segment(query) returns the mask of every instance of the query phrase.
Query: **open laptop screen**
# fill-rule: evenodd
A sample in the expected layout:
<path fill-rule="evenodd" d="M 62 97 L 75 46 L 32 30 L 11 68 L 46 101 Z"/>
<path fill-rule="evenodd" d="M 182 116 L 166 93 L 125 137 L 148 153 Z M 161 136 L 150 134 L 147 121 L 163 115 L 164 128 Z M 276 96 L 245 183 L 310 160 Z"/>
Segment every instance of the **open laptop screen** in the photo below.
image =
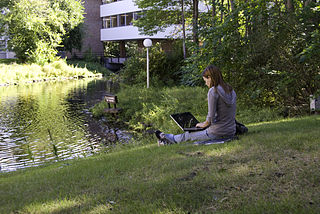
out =
<path fill-rule="evenodd" d="M 200 122 L 189 112 L 185 112 L 183 113 L 179 113 L 170 115 L 171 117 L 178 125 L 182 130 L 185 130 L 189 128 L 195 128 L 196 124 Z"/>

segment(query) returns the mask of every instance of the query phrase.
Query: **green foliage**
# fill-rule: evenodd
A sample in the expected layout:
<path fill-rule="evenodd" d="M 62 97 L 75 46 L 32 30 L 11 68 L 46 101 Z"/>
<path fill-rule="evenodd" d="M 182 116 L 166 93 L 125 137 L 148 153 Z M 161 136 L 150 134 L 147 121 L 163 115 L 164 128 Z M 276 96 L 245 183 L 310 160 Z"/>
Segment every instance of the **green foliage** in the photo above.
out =
<path fill-rule="evenodd" d="M 16 59 L 0 59 L 0 64 L 11 64 L 16 62 Z"/>
<path fill-rule="evenodd" d="M 104 76 L 108 76 L 111 75 L 111 72 L 106 68 L 98 62 L 94 61 L 77 60 L 71 59 L 73 60 L 67 60 L 67 62 L 69 65 L 73 65 L 75 67 L 86 69 L 94 73 L 100 73 L 104 75 Z"/>
<path fill-rule="evenodd" d="M 170 119 L 170 114 L 183 111 L 191 111 L 197 116 L 205 116 L 207 111 L 206 106 L 206 93 L 204 89 L 199 87 L 197 88 L 186 88 L 182 87 L 166 88 L 161 89 L 153 87 L 148 89 L 137 86 L 130 86 L 126 87 L 122 86 L 121 91 L 117 93 L 119 100 L 119 106 L 124 109 L 123 116 L 124 120 L 129 122 L 131 127 L 136 130 L 142 130 L 146 128 L 142 125 L 151 126 L 155 128 L 164 129 L 177 132 L 177 128 Z"/>
<path fill-rule="evenodd" d="M 119 101 L 119 107 L 123 109 L 123 112 L 119 115 L 122 121 L 126 121 L 131 129 L 140 132 L 150 129 L 159 129 L 166 132 L 175 133 L 181 133 L 181 130 L 177 126 L 170 118 L 170 114 L 189 111 L 193 113 L 200 121 L 204 121 L 206 119 L 207 111 L 207 93 L 208 89 L 204 87 L 188 87 L 184 86 L 174 87 L 166 87 L 162 88 L 156 87 L 151 87 L 148 89 L 142 86 L 137 85 L 133 86 L 126 85 L 122 85 L 120 90 L 117 94 Z M 257 107 L 248 108 L 240 96 L 238 100 L 236 120 L 245 123 L 245 124 L 272 120 L 283 118 L 280 111 L 276 109 Z M 105 102 L 101 102 L 92 109 L 93 115 L 97 117 L 105 116 L 103 109 L 108 107 Z"/>
<path fill-rule="evenodd" d="M 180 5 L 180 1 L 176 0 L 173 1 L 171 0 L 162 1 L 158 0 L 136 0 L 135 2 L 139 8 L 144 9 L 143 16 L 133 23 L 138 27 L 140 31 L 147 35 L 152 35 L 158 32 L 163 30 L 170 25 L 182 22 L 179 20 L 181 16 Z"/>
<path fill-rule="evenodd" d="M 27 61 L 42 64 L 52 61 L 55 59 L 57 52 L 57 48 L 61 45 L 63 36 L 81 23 L 83 18 L 84 9 L 80 0 L 44 0 L 40 1 L 34 0 L 16 0 L 11 2 L 7 5 L 8 11 L 5 15 L 5 23 L 8 27 L 9 47 L 15 52 L 18 59 L 23 62 Z"/>
<path fill-rule="evenodd" d="M 156 42 L 149 50 L 149 63 L 150 81 L 150 85 L 154 86 L 173 85 L 178 79 L 178 75 L 177 73 L 181 62 L 183 58 L 181 51 L 174 51 L 170 53 L 165 53 L 161 48 L 160 44 Z M 130 57 L 125 63 L 124 68 L 120 72 L 121 77 L 126 84 L 139 84 L 146 85 L 146 49 L 131 49 L 131 52 L 129 52 Z"/>
<path fill-rule="evenodd" d="M 217 15 L 213 17 L 211 14 L 201 13 L 199 35 L 202 42 L 200 46 L 189 44 L 189 52 L 193 54 L 186 60 L 181 70 L 183 84 L 194 85 L 201 83 L 201 71 L 209 64 L 214 64 L 221 68 L 225 78 L 235 89 L 241 99 L 250 106 L 268 107 L 281 109 L 290 108 L 291 112 L 295 108 L 301 108 L 300 113 L 307 110 L 308 98 L 310 94 L 314 94 L 319 88 L 320 82 L 320 69 L 318 61 L 319 56 L 319 37 L 320 21 L 319 6 L 313 2 L 303 5 L 297 1 L 293 1 L 295 10 L 290 13 L 282 2 L 260 0 L 258 1 L 234 1 L 235 7 L 231 10 L 225 5 L 218 5 Z"/>
<path fill-rule="evenodd" d="M 119 43 L 117 42 L 105 42 L 104 44 L 105 52 L 106 56 L 111 57 L 119 57 L 120 55 L 119 47 Z"/>
<path fill-rule="evenodd" d="M 85 31 L 84 33 L 84 28 L 83 23 L 80 23 L 79 25 L 72 29 L 64 35 L 63 40 L 63 50 L 69 51 L 71 54 L 73 49 L 81 50 L 82 48 L 82 41 Z"/>

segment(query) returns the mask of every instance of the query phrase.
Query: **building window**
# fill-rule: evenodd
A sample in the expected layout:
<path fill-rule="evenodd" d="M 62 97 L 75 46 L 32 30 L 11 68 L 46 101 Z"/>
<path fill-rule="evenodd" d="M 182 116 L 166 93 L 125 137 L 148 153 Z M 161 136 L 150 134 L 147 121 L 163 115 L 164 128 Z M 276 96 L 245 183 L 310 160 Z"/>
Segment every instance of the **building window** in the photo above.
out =
<path fill-rule="evenodd" d="M 110 17 L 103 17 L 103 28 L 111 28 L 111 22 Z"/>
<path fill-rule="evenodd" d="M 133 20 L 136 20 L 143 16 L 143 12 L 141 10 L 140 12 L 128 13 L 117 15 L 110 16 L 104 17 L 102 18 L 103 22 L 103 28 L 111 28 L 124 26 L 128 26 L 133 25 Z"/>
<path fill-rule="evenodd" d="M 116 14 L 115 16 L 111 16 L 111 27 L 118 27 L 118 17 Z"/>
<path fill-rule="evenodd" d="M 133 13 L 129 13 L 128 15 L 127 13 L 126 20 L 126 25 L 133 25 L 133 21 L 132 23 L 133 19 Z"/>
<path fill-rule="evenodd" d="M 120 26 L 125 26 L 126 24 L 126 22 L 127 14 L 121 14 L 120 17 Z"/>

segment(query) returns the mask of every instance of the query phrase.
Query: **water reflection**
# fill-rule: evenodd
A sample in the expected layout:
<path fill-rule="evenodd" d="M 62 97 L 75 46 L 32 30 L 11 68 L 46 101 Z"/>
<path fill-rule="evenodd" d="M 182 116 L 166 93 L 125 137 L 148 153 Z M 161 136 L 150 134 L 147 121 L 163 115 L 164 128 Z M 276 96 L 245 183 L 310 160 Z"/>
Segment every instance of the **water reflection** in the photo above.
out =
<path fill-rule="evenodd" d="M 110 84 L 105 80 L 69 80 L 71 81 L 51 82 L 41 83 L 26 85 L 0 87 L 0 171 L 12 171 L 21 168 L 39 165 L 46 161 L 55 161 L 87 156 L 98 151 L 103 147 L 100 136 L 89 128 L 90 118 L 86 113 L 93 104 L 99 102 L 105 93 L 110 90 Z"/>

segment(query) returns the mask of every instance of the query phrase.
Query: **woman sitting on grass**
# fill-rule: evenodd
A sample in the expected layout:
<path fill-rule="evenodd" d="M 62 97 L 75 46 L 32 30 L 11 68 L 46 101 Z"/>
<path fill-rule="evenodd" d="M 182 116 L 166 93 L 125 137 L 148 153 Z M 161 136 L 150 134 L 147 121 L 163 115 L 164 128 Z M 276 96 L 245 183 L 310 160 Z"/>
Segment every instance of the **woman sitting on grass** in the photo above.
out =
<path fill-rule="evenodd" d="M 165 134 L 158 130 L 155 133 L 158 139 L 158 144 L 161 145 L 177 143 L 188 141 L 203 140 L 211 140 L 225 138 L 231 138 L 235 135 L 236 131 L 235 115 L 236 113 L 236 94 L 232 87 L 223 81 L 222 75 L 218 67 L 210 65 L 202 73 L 202 77 L 209 89 L 207 97 L 208 101 L 208 112 L 207 116 L 206 121 L 197 124 L 196 126 L 203 128 L 207 127 L 205 130 L 192 132 L 186 132 L 182 134 L 177 135 L 169 134 Z"/>

